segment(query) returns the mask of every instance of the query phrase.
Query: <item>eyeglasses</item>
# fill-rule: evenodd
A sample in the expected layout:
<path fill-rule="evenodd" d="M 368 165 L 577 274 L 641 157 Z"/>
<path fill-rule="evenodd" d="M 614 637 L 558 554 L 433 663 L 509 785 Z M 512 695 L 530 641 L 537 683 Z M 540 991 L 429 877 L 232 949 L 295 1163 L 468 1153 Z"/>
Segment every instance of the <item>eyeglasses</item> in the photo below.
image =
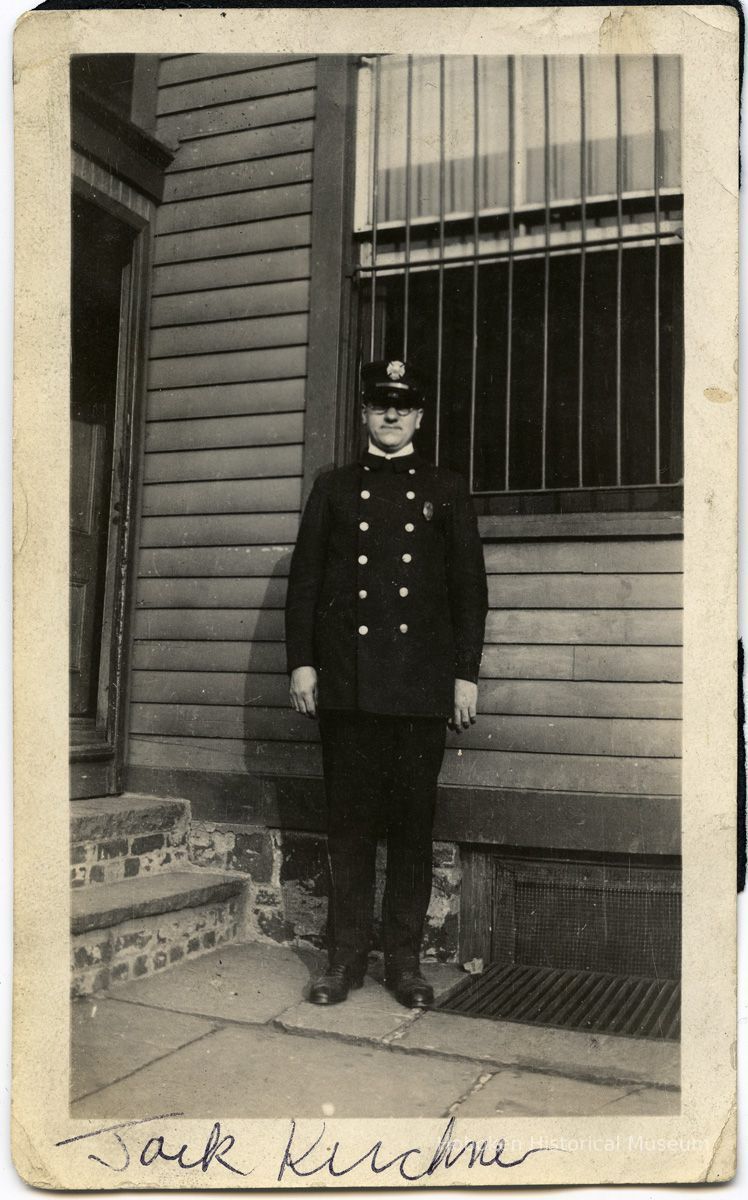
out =
<path fill-rule="evenodd" d="M 414 405 L 407 405 L 399 406 L 392 404 L 380 404 L 367 402 L 366 407 L 369 411 L 377 415 L 383 415 L 394 408 L 398 416 L 404 417 L 411 414 L 416 411 L 418 406 Z"/>

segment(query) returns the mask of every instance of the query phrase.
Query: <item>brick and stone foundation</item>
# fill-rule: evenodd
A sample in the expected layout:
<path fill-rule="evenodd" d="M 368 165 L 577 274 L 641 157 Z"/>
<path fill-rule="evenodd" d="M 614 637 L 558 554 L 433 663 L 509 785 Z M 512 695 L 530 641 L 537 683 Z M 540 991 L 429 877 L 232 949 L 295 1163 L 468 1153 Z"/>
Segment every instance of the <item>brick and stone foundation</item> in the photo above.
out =
<path fill-rule="evenodd" d="M 246 936 L 248 940 L 269 941 L 282 944 L 301 943 L 324 949 L 327 911 L 328 877 L 325 835 L 206 821 L 193 821 L 190 828 L 189 845 L 191 862 L 219 871 L 240 871 L 248 877 Z M 422 948 L 423 958 L 443 962 L 456 962 L 458 956 L 459 896 L 461 875 L 459 849 L 455 843 L 434 843 L 434 869 L 432 893 Z M 380 912 L 386 858 L 384 844 L 379 845 L 377 859 L 377 886 L 375 914 Z M 378 936 L 378 921 L 375 916 L 375 940 Z"/>
<path fill-rule="evenodd" d="M 130 803 L 123 815 L 113 813 L 91 814 L 89 805 L 78 803 L 73 811 L 87 814 L 73 821 L 71 832 L 71 887 L 80 887 L 93 884 L 107 884 L 183 867 L 188 863 L 188 832 L 189 812 L 188 805 L 154 801 L 149 807 Z"/>
<path fill-rule="evenodd" d="M 186 959 L 196 957 L 236 939 L 242 924 L 243 898 L 237 897 L 225 901 L 177 911 L 135 918 L 112 927 L 95 929 L 75 935 L 72 940 L 72 995 L 79 996 L 106 989 L 115 984 L 153 974 Z"/>

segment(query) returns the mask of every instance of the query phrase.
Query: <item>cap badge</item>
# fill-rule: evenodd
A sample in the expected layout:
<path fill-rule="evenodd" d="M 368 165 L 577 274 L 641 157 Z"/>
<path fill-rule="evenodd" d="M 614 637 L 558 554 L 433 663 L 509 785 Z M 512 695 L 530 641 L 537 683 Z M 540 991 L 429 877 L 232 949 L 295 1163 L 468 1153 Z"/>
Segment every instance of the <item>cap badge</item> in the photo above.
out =
<path fill-rule="evenodd" d="M 423 514 L 426 520 L 429 521 L 433 518 L 433 510 L 434 512 L 432 501 L 426 500 L 423 505 Z"/>
<path fill-rule="evenodd" d="M 386 372 L 390 380 L 398 380 L 402 378 L 405 373 L 405 365 L 400 361 L 395 360 L 388 363 L 386 368 Z"/>

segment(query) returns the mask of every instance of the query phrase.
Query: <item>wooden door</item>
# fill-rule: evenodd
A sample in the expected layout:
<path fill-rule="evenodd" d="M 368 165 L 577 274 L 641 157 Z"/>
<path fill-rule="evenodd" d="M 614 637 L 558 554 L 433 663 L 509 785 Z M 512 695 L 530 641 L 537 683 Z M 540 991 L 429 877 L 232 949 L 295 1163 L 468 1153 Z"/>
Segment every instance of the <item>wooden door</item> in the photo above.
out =
<path fill-rule="evenodd" d="M 128 380 L 132 376 L 129 314 L 133 306 L 132 265 L 137 243 L 137 229 L 90 200 L 76 195 L 73 202 L 71 305 L 71 467 L 70 500 L 70 694 L 72 789 L 74 796 L 118 791 L 119 749 L 113 701 L 121 664 L 114 634 L 125 601 L 120 584 L 123 546 L 119 524 L 125 496 L 126 473 L 122 470 L 128 431 L 132 424 Z"/>
<path fill-rule="evenodd" d="M 73 407 L 71 424 L 70 669 L 70 713 L 72 718 L 90 724 L 89 734 L 93 734 L 96 720 L 101 642 L 101 623 L 109 517 L 108 493 L 111 477 L 111 420 L 106 403 L 82 400 Z"/>

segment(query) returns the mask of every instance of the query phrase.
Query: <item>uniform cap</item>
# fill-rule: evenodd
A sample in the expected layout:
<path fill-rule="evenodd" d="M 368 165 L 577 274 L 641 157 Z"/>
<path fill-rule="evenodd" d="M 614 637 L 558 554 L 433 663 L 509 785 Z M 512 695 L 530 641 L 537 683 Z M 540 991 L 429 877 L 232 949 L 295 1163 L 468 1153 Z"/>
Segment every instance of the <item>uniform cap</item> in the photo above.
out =
<path fill-rule="evenodd" d="M 388 393 L 392 396 L 393 403 L 412 403 L 421 407 L 425 400 L 425 388 L 423 378 L 411 364 L 398 359 L 373 361 L 363 365 L 361 371 L 362 395 L 364 402 L 370 401 L 384 403 Z"/>

